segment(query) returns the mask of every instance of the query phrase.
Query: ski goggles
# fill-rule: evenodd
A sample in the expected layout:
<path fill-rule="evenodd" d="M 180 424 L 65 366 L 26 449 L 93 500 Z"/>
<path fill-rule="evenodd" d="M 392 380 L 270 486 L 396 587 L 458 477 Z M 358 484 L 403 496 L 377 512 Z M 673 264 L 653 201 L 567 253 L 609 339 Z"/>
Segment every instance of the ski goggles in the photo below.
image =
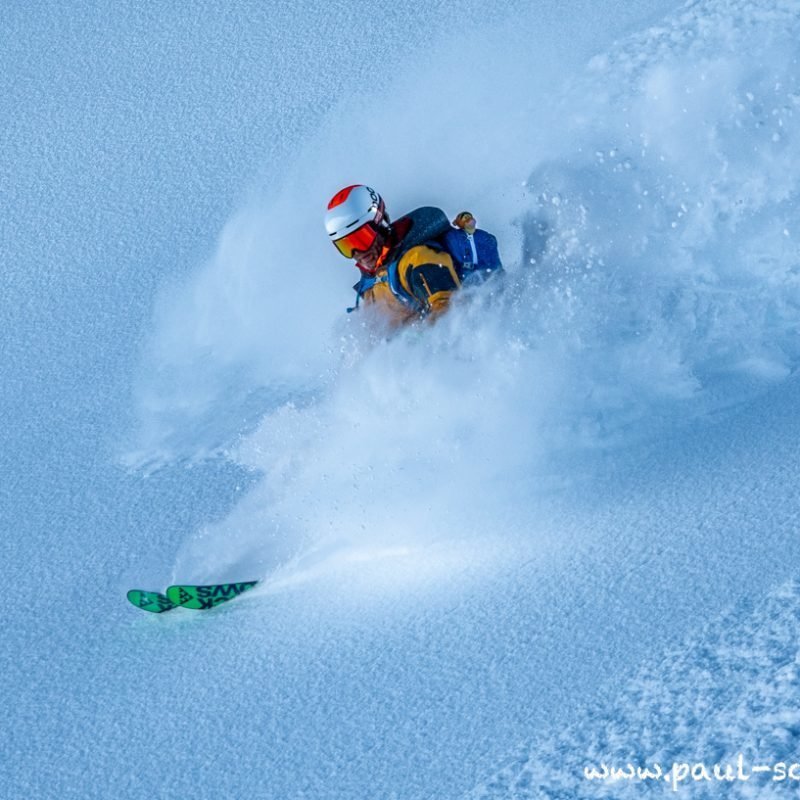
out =
<path fill-rule="evenodd" d="M 379 233 L 378 229 L 373 222 L 368 222 L 356 230 L 332 242 L 340 252 L 345 258 L 353 259 L 355 251 L 362 252 L 368 251 L 374 243 Z"/>

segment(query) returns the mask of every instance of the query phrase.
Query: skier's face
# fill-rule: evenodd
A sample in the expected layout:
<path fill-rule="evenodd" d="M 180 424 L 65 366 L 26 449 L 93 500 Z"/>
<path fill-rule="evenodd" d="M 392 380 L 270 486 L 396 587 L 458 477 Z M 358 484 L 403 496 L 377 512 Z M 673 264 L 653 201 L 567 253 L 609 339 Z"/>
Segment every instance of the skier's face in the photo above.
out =
<path fill-rule="evenodd" d="M 384 240 L 382 236 L 378 235 L 370 247 L 364 251 L 354 250 L 353 256 L 359 266 L 366 271 L 370 272 L 374 272 L 377 266 L 384 244 Z"/>

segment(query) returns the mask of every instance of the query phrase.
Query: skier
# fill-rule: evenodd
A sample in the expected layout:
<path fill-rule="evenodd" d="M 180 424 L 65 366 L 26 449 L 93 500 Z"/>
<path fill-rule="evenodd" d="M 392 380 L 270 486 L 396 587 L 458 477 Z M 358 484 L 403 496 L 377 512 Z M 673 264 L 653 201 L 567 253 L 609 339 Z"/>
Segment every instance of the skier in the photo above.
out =
<path fill-rule="evenodd" d="M 329 203 L 325 219 L 325 226 L 330 239 L 342 255 L 354 260 L 361 274 L 360 280 L 353 286 L 357 296 L 355 308 L 363 301 L 381 311 L 392 326 L 399 325 L 414 319 L 437 315 L 447 307 L 452 294 L 461 284 L 452 256 L 442 244 L 441 239 L 451 228 L 445 212 L 433 207 L 420 207 L 392 223 L 386 211 L 384 201 L 374 189 L 363 185 L 351 185 L 337 192 Z"/>
<path fill-rule="evenodd" d="M 474 216 L 468 211 L 463 211 L 457 215 L 453 221 L 453 227 L 443 236 L 443 243 L 453 258 L 461 282 L 465 285 L 483 282 L 489 276 L 503 271 L 496 239 L 492 234 L 478 228 Z"/>

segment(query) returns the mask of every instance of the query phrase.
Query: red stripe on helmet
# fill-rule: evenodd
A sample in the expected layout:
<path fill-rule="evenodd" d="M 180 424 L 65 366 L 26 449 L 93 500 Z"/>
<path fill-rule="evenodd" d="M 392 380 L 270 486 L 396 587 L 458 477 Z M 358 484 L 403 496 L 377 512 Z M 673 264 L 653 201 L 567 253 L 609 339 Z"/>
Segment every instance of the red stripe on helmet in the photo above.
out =
<path fill-rule="evenodd" d="M 361 184 L 355 184 L 345 188 L 336 193 L 329 203 L 328 210 L 332 209 L 346 201 L 353 189 L 358 188 Z"/>

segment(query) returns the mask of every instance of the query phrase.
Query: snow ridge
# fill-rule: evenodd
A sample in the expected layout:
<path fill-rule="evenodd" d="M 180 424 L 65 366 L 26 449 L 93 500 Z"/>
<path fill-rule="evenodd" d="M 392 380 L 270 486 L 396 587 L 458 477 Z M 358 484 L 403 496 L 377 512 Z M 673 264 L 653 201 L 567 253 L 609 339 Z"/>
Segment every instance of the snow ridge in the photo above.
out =
<path fill-rule="evenodd" d="M 742 602 L 676 647 L 654 656 L 618 693 L 619 702 L 611 706 L 587 708 L 563 733 L 551 735 L 523 749 L 490 779 L 465 796 L 472 800 L 551 800 L 558 798 L 635 797 L 664 793 L 666 781 L 587 781 L 583 768 L 604 763 L 618 767 L 664 765 L 667 769 L 675 763 L 735 765 L 740 753 L 748 765 L 800 762 L 800 580 L 786 583 L 757 604 Z M 791 780 L 780 782 L 771 775 L 751 774 L 749 782 L 690 781 L 680 787 L 693 797 L 781 797 L 792 791 Z"/>

